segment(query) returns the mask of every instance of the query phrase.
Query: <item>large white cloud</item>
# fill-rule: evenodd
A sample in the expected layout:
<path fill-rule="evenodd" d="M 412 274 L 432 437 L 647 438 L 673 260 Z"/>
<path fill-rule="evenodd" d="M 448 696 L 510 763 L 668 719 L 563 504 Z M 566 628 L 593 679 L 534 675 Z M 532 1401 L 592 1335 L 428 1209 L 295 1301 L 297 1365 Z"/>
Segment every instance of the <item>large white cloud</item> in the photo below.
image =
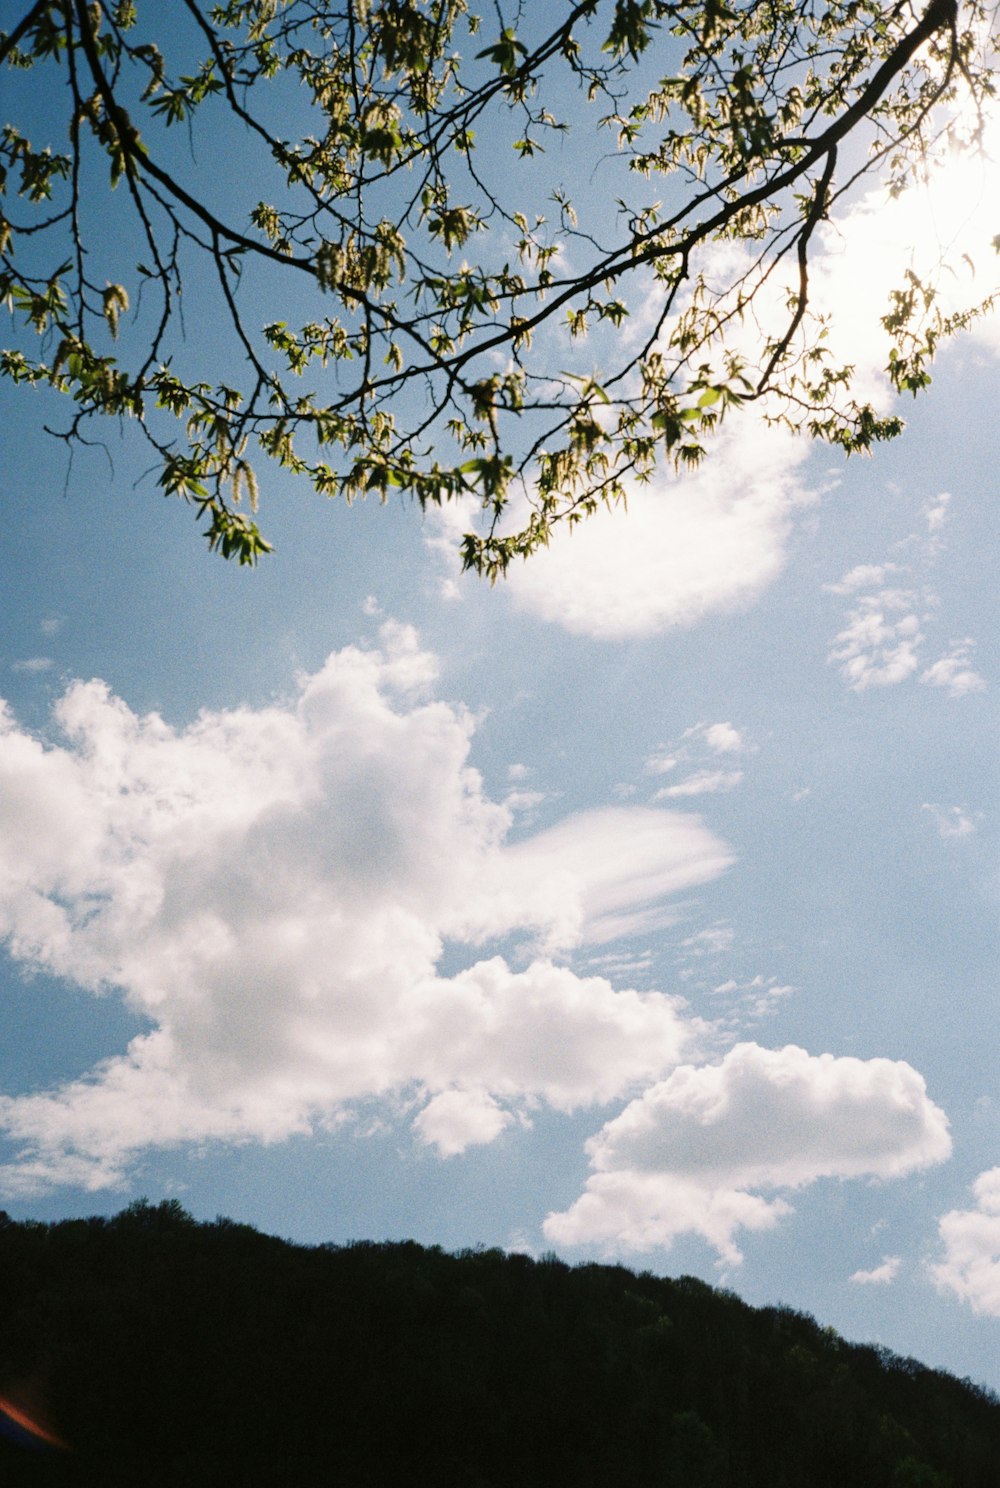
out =
<path fill-rule="evenodd" d="M 667 1245 L 685 1231 L 702 1235 L 727 1263 L 740 1261 L 736 1232 L 771 1228 L 790 1209 L 786 1200 L 763 1193 L 795 1190 L 825 1177 L 897 1177 L 945 1159 L 951 1150 L 946 1116 L 929 1098 L 922 1077 L 905 1062 L 810 1054 L 794 1045 L 773 1051 L 747 1042 L 734 1047 L 719 1064 L 699 1067 L 685 1065 L 632 1101 L 587 1144 L 593 1170 L 583 1193 L 566 1212 L 549 1215 L 544 1228 L 549 1239 L 562 1245 L 595 1244 L 610 1250 L 642 1250 Z"/>
<path fill-rule="evenodd" d="M 408 629 L 389 623 L 378 651 L 346 647 L 282 704 L 203 713 L 185 729 L 136 715 L 101 682 L 73 684 L 55 709 L 64 740 L 49 745 L 20 729 L 7 711 L 0 721 L 0 935 L 15 959 L 97 992 L 113 989 L 151 1024 L 124 1053 L 58 1090 L 0 1098 L 0 1126 L 21 1148 L 3 1179 L 8 1188 L 61 1180 L 93 1185 L 116 1180 L 131 1155 L 146 1145 L 213 1138 L 275 1140 L 340 1116 L 347 1101 L 390 1093 L 428 1105 L 417 1131 L 447 1153 L 499 1134 L 511 1115 L 499 1106 L 544 1100 L 565 1110 L 633 1090 L 676 1064 L 698 1027 L 675 998 L 614 989 L 602 976 L 582 978 L 548 959 L 554 949 L 612 937 L 639 918 L 662 917 L 664 897 L 714 878 L 732 861 L 727 849 L 693 815 L 646 808 L 585 813 L 513 848 L 505 844 L 511 813 L 486 797 L 469 757 L 473 720 L 462 708 L 429 697 L 435 666 Z M 511 933 L 546 950 L 522 971 L 491 954 L 451 977 L 437 974 L 445 940 L 475 945 Z"/>
<path fill-rule="evenodd" d="M 550 545 L 510 571 L 506 583 L 516 604 L 575 633 L 612 638 L 645 636 L 695 624 L 712 614 L 747 607 L 782 571 L 793 508 L 807 496 L 798 475 L 808 451 L 804 443 L 748 417 L 733 419 L 700 469 L 682 478 L 664 473 L 629 493 L 628 512 L 603 509 L 570 532 L 558 532 Z"/>
<path fill-rule="evenodd" d="M 572 530 L 556 530 L 549 546 L 511 570 L 506 585 L 519 606 L 574 633 L 613 639 L 661 633 L 752 604 L 782 571 L 797 507 L 815 497 L 815 481 L 803 469 L 810 443 L 765 424 L 758 413 L 745 409 L 730 415 L 698 470 L 677 475 L 665 467 L 647 484 L 630 488 L 627 511 L 602 509 Z M 881 187 L 836 206 L 811 245 L 810 309 L 829 319 L 824 344 L 833 365 L 853 367 L 852 395 L 888 414 L 895 398 L 886 371 L 891 341 L 882 324 L 894 290 L 907 287 L 907 271 L 935 289 L 943 315 L 962 313 L 986 298 L 1000 282 L 992 241 L 997 231 L 994 207 L 1000 185 L 1000 128 L 991 119 L 985 131 L 985 155 L 942 153 L 928 180 L 891 199 Z M 788 321 L 787 298 L 797 271 L 791 260 L 772 273 L 755 269 L 752 250 L 731 241 L 708 248 L 704 263 L 711 281 L 741 283 L 743 274 L 762 278 L 751 315 L 733 315 L 727 326 L 727 345 L 758 363 L 768 333 L 778 338 Z M 912 636 L 895 620 L 874 636 L 868 616 L 861 634 L 839 638 L 844 647 L 887 650 L 886 657 L 849 680 L 862 686 L 894 681 L 914 670 Z M 977 343 L 995 354 L 1000 348 L 1000 317 L 993 315 L 975 324 Z M 658 313 L 654 290 L 645 308 L 636 309 L 632 333 L 638 349 L 644 330 L 651 333 Z M 431 543 L 444 551 L 468 522 L 464 517 L 447 533 L 448 520 L 434 524 Z M 929 674 L 925 680 L 953 686 L 955 672 Z M 816 324 L 807 320 L 801 335 L 815 339 Z"/>
<path fill-rule="evenodd" d="M 942 1289 L 951 1291 L 970 1304 L 976 1312 L 1000 1318 L 1000 1166 L 981 1174 L 972 1186 L 976 1204 L 974 1208 L 948 1212 L 939 1220 L 939 1233 L 945 1249 L 944 1259 L 931 1268 L 933 1277 Z"/>

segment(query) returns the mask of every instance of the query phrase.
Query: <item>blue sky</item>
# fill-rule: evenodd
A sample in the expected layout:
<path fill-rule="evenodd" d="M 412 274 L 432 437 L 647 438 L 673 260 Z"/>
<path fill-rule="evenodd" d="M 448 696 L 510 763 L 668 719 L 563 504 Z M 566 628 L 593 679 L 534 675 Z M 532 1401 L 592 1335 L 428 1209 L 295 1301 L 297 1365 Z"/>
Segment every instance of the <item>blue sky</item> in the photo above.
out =
<path fill-rule="evenodd" d="M 114 1211 L 136 1195 L 177 1196 L 200 1218 L 222 1212 L 299 1240 L 410 1236 L 451 1247 L 487 1243 L 706 1276 L 755 1302 L 789 1302 L 842 1330 L 1000 1387 L 1000 1095 L 997 1084 L 996 420 L 1000 326 L 992 320 L 947 350 L 901 441 L 851 463 L 745 418 L 733 421 L 698 474 L 664 476 L 491 588 L 459 574 L 454 547 L 467 515 L 328 503 L 269 472 L 264 524 L 277 552 L 249 574 L 204 553 L 188 511 L 138 481 L 148 460 L 127 438 L 74 458 L 43 432 L 52 404 L 5 390 L 0 763 L 0 1202 L 18 1219 Z M 950 162 L 924 206 L 859 197 L 828 231 L 814 273 L 862 379 L 884 403 L 876 312 L 899 261 L 945 235 L 953 261 L 988 227 L 990 168 Z"/>

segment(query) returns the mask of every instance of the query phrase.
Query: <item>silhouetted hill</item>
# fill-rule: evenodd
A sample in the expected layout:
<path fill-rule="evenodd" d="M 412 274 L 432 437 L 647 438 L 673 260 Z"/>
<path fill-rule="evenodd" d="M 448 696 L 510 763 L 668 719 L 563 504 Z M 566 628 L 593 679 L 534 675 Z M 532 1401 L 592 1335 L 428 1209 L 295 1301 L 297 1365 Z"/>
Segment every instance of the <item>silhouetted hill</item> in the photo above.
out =
<path fill-rule="evenodd" d="M 781 1308 L 756 1309 L 693 1278 L 665 1279 L 600 1264 L 577 1267 L 489 1250 L 450 1255 L 412 1243 L 303 1247 L 228 1221 L 199 1225 L 175 1202 L 133 1205 L 113 1219 L 16 1224 L 0 1213 L 0 1393 L 10 1408 L 0 1446 L 0 1485 L 182 1485 L 186 1488 L 312 1488 L 759 1488 L 1000 1488 L 1000 1402 L 989 1392 L 881 1349 L 850 1345 L 806 1315 Z M 32 1450 L 9 1439 L 20 1431 L 16 1418 L 37 1420 L 73 1450 Z"/>

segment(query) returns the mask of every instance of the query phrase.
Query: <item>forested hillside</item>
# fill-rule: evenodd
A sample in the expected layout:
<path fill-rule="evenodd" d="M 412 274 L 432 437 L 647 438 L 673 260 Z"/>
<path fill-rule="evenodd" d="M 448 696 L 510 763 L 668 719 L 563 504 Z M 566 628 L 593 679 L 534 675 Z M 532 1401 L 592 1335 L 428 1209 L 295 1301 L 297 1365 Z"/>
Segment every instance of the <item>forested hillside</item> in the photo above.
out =
<path fill-rule="evenodd" d="M 3 1488 L 32 1484 L 113 1484 L 370 1488 L 673 1488 L 999 1488 L 1000 1402 L 988 1392 L 879 1349 L 850 1345 L 806 1315 L 781 1308 L 756 1309 L 693 1278 L 665 1279 L 600 1264 L 577 1267 L 489 1250 L 450 1255 L 410 1243 L 307 1247 L 290 1244 L 226 1220 L 201 1225 L 173 1203 L 133 1205 L 113 1219 L 16 1224 L 0 1213 L 0 1464 Z M 41 1444 L 32 1423 L 67 1446 Z"/>

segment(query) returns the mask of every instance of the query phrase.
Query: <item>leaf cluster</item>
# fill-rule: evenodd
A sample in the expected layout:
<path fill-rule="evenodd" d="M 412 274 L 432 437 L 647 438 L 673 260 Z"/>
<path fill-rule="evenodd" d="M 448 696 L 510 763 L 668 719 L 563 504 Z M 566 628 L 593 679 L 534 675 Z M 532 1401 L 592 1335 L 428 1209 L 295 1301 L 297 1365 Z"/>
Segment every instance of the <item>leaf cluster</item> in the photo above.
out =
<path fill-rule="evenodd" d="M 484 515 L 463 546 L 464 564 L 493 578 L 601 505 L 619 502 L 662 463 L 696 465 L 730 409 L 759 402 L 768 418 L 857 452 L 903 427 L 853 395 L 853 368 L 833 362 L 810 298 L 809 251 L 834 202 L 872 172 L 902 191 L 963 107 L 973 120 L 994 92 L 994 62 L 985 0 L 931 0 L 926 8 L 864 0 L 579 0 L 526 12 L 501 5 L 484 21 L 459 0 L 180 0 L 170 26 L 149 0 L 35 0 L 0 42 L 0 65 L 40 76 L 57 116 L 52 141 L 31 143 L 15 119 L 0 133 L 0 290 L 13 324 L 0 374 L 68 395 L 76 406 L 62 437 L 74 442 L 94 417 L 134 421 L 152 448 L 160 488 L 193 503 L 213 549 L 251 565 L 270 545 L 237 502 L 258 495 L 254 459 L 268 457 L 328 495 L 407 494 L 424 506 L 469 497 Z M 949 318 L 938 310 L 935 285 L 910 278 L 886 309 L 887 371 L 898 390 L 918 392 L 937 346 L 985 306 Z M 614 214 L 556 188 L 545 211 L 524 208 L 537 189 L 536 158 L 570 131 L 585 158 L 607 145 Z M 189 277 L 215 299 L 227 351 L 183 354 L 182 290 Z M 211 141 L 239 129 L 242 177 L 268 185 L 247 209 L 225 207 Z M 129 244 L 135 269 L 100 272 L 112 241 Z M 209 153 L 209 165 L 178 147 L 178 132 Z M 312 313 L 299 323 L 285 308 L 306 294 Z M 241 384 L 230 397 L 234 350 Z"/>

